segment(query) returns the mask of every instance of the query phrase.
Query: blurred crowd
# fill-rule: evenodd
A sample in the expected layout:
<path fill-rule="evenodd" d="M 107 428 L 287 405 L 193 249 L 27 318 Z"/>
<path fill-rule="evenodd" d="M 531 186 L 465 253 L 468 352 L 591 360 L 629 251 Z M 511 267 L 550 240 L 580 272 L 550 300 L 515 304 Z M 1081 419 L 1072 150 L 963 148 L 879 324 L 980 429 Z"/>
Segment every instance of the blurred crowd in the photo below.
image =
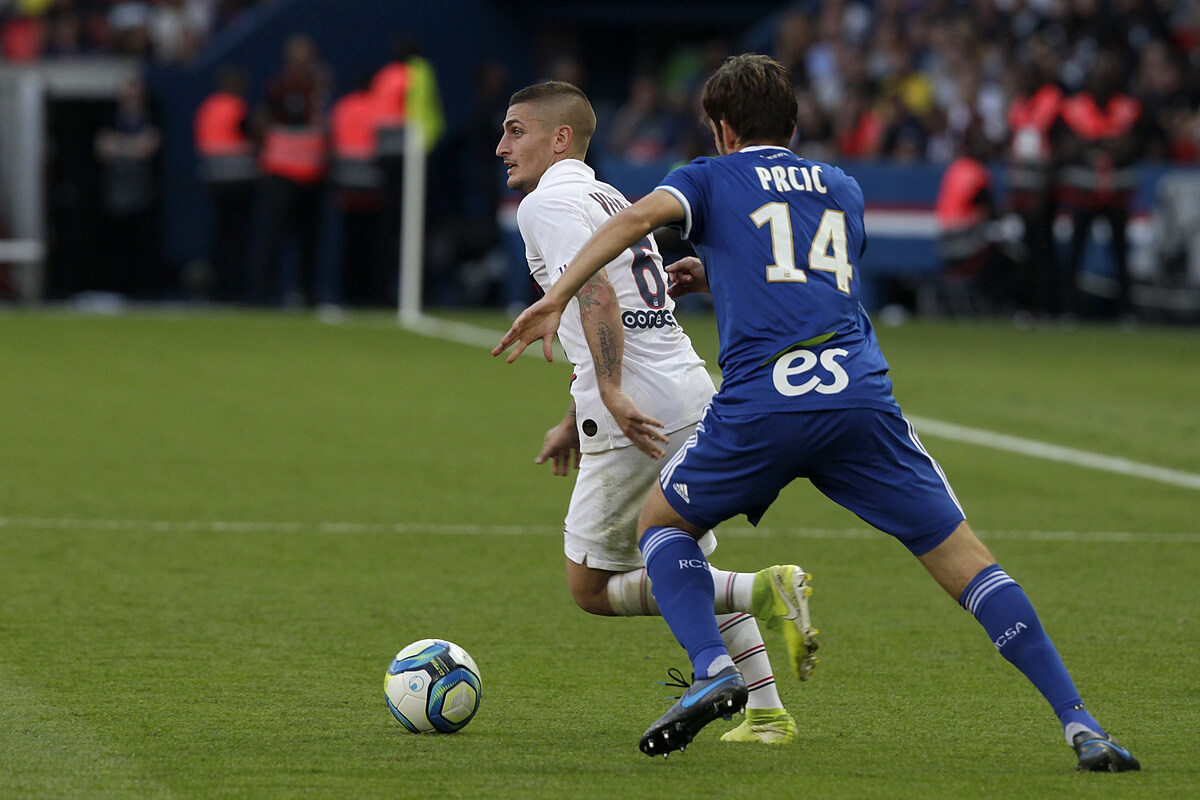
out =
<path fill-rule="evenodd" d="M 947 167 L 937 214 L 944 241 L 939 251 L 949 270 L 986 274 L 997 262 L 995 223 L 1004 212 L 1021 220 L 1020 246 L 1007 248 L 1008 260 L 1050 276 L 1035 288 L 1027 277 L 1004 289 L 1008 303 L 1056 314 L 1076 313 L 1075 282 L 1093 221 L 1105 220 L 1114 257 L 1115 314 L 1130 311 L 1126 237 L 1133 165 L 1142 161 L 1200 164 L 1200 0 L 798 0 L 747 31 L 735 34 L 658 31 L 653 39 L 634 39 L 615 61 L 586 57 L 589 32 L 548 28 L 535 36 L 536 79 L 569 80 L 587 90 L 600 118 L 589 161 L 608 157 L 658 170 L 712 152 L 711 135 L 699 124 L 702 83 L 728 54 L 745 51 L 767 52 L 786 65 L 793 76 L 799 111 L 793 148 L 805 157 L 837 163 L 874 160 Z M 426 254 L 427 288 L 433 302 L 487 304 L 511 298 L 499 219 L 503 196 L 494 150 L 511 86 L 507 65 L 491 60 L 477 63 L 475 95 L 453 98 L 470 108 L 444 137 L 435 66 L 420 57 L 416 42 L 397 42 L 392 59 L 367 75 L 334 77 L 312 39 L 298 35 L 287 44 L 279 71 L 266 86 L 252 86 L 234 64 L 220 68 L 212 95 L 196 111 L 195 146 L 213 214 L 205 274 L 184 278 L 214 300 L 257 304 L 343 302 L 352 305 L 393 304 L 403 182 L 401 126 L 415 112 L 424 121 L 429 166 L 440 178 L 429 185 Z M 6 61 L 45 60 L 80 54 L 117 55 L 170 64 L 187 64 L 222 26 L 234 25 L 255 7 L 274 0 L 0 0 L 0 45 Z M 106 170 L 110 214 L 150 214 L 156 191 L 150 164 L 160 151 L 151 100 L 139 84 L 125 91 L 114 125 L 97 140 L 95 154 Z M 337 217 L 338 285 L 321 287 L 316 264 L 330 213 Z M 1053 225 L 1065 214 L 1076 224 L 1068 253 L 1060 258 Z M 153 226 L 147 216 L 127 221 L 119 240 L 153 236 Z M 1005 162 L 1005 187 L 996 187 L 989 167 Z M 267 101 L 252 109 L 247 102 L 265 91 Z M 117 259 L 143 259 L 133 250 Z"/>
<path fill-rule="evenodd" d="M 184 65 L 196 55 L 217 29 L 233 23 L 250 8 L 275 0 L 10 0 L 0 3 L 0 53 L 5 61 L 20 63 L 44 59 L 96 56 L 117 56 Z"/>
<path fill-rule="evenodd" d="M 817 160 L 882 159 L 905 162 L 949 163 L 969 130 L 981 129 L 990 155 L 1000 157 L 1009 143 L 1011 103 L 1030 67 L 1069 95 L 1086 88 L 1088 77 L 1104 53 L 1114 55 L 1120 64 L 1121 90 L 1141 102 L 1145 117 L 1143 158 L 1184 163 L 1200 160 L 1200 1 L 1183 0 L 828 0 L 798 3 L 780 16 L 777 23 L 736 43 L 736 48 L 769 53 L 788 67 L 795 81 L 799 110 L 796 149 Z M 690 156 L 695 149 L 698 91 L 703 79 L 735 46 L 716 38 L 704 44 L 679 46 L 663 61 L 648 61 L 634 78 L 624 99 L 608 123 L 607 150 L 635 160 Z"/>

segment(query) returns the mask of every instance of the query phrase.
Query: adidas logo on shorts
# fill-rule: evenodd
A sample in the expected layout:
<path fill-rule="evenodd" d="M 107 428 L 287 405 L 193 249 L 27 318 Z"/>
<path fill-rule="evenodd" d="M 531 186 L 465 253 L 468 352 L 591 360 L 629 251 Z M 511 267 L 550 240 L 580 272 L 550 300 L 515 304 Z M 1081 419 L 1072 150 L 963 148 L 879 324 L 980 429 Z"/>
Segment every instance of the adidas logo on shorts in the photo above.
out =
<path fill-rule="evenodd" d="M 682 483 L 672 483 L 672 488 L 686 503 L 690 503 L 687 485 Z"/>

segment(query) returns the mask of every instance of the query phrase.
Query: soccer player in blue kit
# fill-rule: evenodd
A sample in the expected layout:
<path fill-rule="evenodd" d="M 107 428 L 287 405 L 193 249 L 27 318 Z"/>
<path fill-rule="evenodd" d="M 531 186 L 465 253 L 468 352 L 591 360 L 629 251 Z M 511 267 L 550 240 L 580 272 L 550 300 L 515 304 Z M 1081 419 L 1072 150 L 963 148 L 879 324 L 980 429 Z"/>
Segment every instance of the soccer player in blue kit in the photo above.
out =
<path fill-rule="evenodd" d="M 639 747 L 650 756 L 682 749 L 709 721 L 739 711 L 746 698 L 745 685 L 722 644 L 713 614 L 713 582 L 695 536 L 740 513 L 756 524 L 785 484 L 804 476 L 828 497 L 902 542 L 951 596 L 976 617 L 1001 655 L 1019 669 L 1048 700 L 1078 758 L 1078 769 L 1117 772 L 1140 769 L 1138 759 L 1108 736 L 1084 706 L 1077 689 L 1023 589 L 1006 573 L 974 534 L 938 463 L 927 453 L 893 397 L 887 364 L 859 298 L 854 265 L 866 248 L 862 191 L 854 180 L 836 167 L 804 159 L 787 150 L 798 111 L 787 69 L 764 55 L 731 56 L 706 82 L 701 101 L 720 156 L 698 159 L 670 173 L 653 192 L 605 222 L 581 249 L 553 289 L 516 319 L 493 354 L 513 346 L 510 363 L 531 343 L 542 338 L 546 359 L 562 308 L 586 280 L 620 252 L 659 226 L 677 224 L 700 256 L 673 265 L 673 295 L 711 291 L 717 319 L 723 383 L 692 438 L 666 463 L 639 516 L 639 543 L 661 613 L 693 663 L 694 682 L 676 704 L 644 733 Z"/>

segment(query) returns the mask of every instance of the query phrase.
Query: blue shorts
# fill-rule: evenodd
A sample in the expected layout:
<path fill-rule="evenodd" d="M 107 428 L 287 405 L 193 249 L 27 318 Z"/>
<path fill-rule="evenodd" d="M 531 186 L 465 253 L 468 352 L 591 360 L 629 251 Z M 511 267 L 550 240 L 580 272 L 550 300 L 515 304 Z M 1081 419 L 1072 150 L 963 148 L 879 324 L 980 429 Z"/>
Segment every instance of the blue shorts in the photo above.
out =
<path fill-rule="evenodd" d="M 755 526 L 783 487 L 796 478 L 808 478 L 821 492 L 868 523 L 900 540 L 915 556 L 927 553 L 947 538 L 966 517 L 938 464 L 923 448 L 911 424 L 900 415 L 869 409 L 851 409 L 727 417 L 711 405 L 692 438 L 664 465 L 659 480 L 666 499 L 682 518 L 706 530 L 741 513 Z"/>

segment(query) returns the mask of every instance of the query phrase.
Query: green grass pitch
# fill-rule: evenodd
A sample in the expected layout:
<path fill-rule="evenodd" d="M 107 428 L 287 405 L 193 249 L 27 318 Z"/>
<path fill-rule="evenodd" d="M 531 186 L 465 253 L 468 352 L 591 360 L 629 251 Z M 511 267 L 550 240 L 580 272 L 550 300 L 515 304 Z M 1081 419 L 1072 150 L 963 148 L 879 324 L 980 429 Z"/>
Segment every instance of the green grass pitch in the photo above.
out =
<path fill-rule="evenodd" d="M 1143 760 L 1140 774 L 1080 775 L 1046 704 L 904 550 L 803 485 L 792 486 L 755 531 L 739 520 L 727 525 L 715 561 L 728 570 L 797 562 L 814 574 L 813 614 L 822 632 L 822 663 L 809 684 L 778 673 L 780 694 L 801 725 L 800 742 L 780 749 L 722 744 L 715 723 L 684 753 L 651 761 L 636 750 L 637 737 L 669 704 L 658 680 L 687 661 L 661 620 L 592 618 L 575 608 L 566 593 L 559 532 L 571 484 L 532 464 L 544 432 L 566 409 L 569 366 L 528 357 L 509 367 L 480 348 L 401 331 L 390 317 L 362 315 L 331 326 L 302 315 L 138 314 L 111 318 L 10 311 L 0 326 L 0 798 L 587 798 L 923 798 L 1194 797 L 1200 794 L 1200 522 L 1200 490 L 931 436 L 923 440 L 946 470 L 972 522 L 1009 572 L 1026 587 L 1094 713 Z M 1200 339 L 1194 329 L 1051 328 L 1020 331 L 1004 325 L 919 322 L 879 331 L 905 413 L 1196 475 L 1200 470 Z M 423 637 L 451 638 L 471 651 L 483 674 L 482 707 L 472 724 L 455 736 L 412 736 L 390 717 L 382 696 L 383 672 L 400 646 Z M 715 335 L 710 317 L 683 318 L 701 352 L 715 364 Z M 463 314 L 461 320 L 501 332 L 508 320 L 499 314 Z M 784 664 L 776 639 L 767 635 L 777 669 Z"/>

